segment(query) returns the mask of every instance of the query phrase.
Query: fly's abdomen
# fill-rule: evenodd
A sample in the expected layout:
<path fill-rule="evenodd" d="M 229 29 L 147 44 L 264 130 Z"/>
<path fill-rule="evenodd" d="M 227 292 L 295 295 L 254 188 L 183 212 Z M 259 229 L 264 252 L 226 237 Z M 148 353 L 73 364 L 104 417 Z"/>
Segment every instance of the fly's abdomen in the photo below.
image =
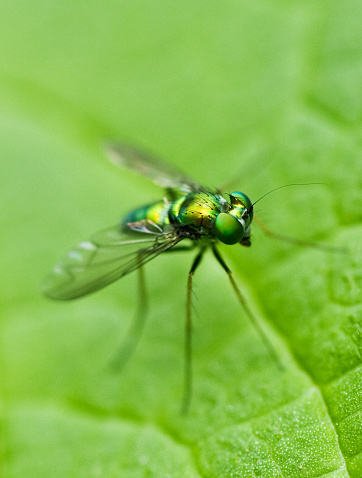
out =
<path fill-rule="evenodd" d="M 129 223 L 139 222 L 140 221 L 147 220 L 151 221 L 161 227 L 169 223 L 168 216 L 168 211 L 169 207 L 164 200 L 163 200 L 137 208 L 128 213 L 122 220 L 122 225 L 126 225 Z"/>

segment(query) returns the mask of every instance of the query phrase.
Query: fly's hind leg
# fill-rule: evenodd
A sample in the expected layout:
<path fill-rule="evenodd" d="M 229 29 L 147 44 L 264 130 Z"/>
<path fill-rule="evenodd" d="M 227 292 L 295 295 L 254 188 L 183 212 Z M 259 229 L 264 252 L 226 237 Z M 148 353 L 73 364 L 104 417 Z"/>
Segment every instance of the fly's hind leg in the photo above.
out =
<path fill-rule="evenodd" d="M 121 371 L 127 363 L 130 358 L 133 354 L 138 344 L 143 332 L 146 321 L 148 310 L 148 296 L 146 288 L 145 276 L 143 267 L 138 268 L 138 305 L 136 313 L 127 333 L 125 340 L 113 359 L 111 361 L 111 368 L 117 371 Z"/>

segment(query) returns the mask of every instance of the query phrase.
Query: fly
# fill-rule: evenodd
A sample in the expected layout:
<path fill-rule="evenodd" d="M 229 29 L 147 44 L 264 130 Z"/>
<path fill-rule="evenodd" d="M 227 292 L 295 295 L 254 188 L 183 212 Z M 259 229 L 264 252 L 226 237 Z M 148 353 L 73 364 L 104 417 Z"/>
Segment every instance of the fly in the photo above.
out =
<path fill-rule="evenodd" d="M 130 331 L 129 339 L 116 362 L 121 365 L 125 363 L 133 351 L 142 330 L 145 318 L 147 300 L 142 269 L 145 264 L 164 252 L 194 249 L 196 253 L 188 274 L 185 332 L 185 356 L 184 389 L 182 409 L 185 413 L 189 407 L 191 396 L 192 373 L 191 364 L 191 326 L 192 322 L 191 309 L 192 283 L 194 275 L 206 250 L 210 248 L 214 256 L 226 273 L 239 302 L 251 322 L 258 332 L 273 359 L 280 365 L 279 360 L 273 347 L 249 308 L 227 265 L 218 250 L 218 244 L 250 246 L 251 225 L 254 217 L 254 205 L 246 194 L 236 191 L 230 194 L 226 198 L 217 191 L 208 189 L 196 182 L 176 168 L 164 163 L 145 153 L 127 145 L 112 143 L 108 148 L 112 163 L 137 171 L 165 189 L 165 197 L 158 201 L 135 209 L 129 212 L 118 225 L 93 235 L 90 240 L 82 242 L 67 254 L 61 262 L 56 265 L 45 281 L 44 292 L 50 298 L 63 301 L 75 299 L 97 291 L 136 270 L 140 270 L 140 299 L 137 317 Z M 273 234 L 262 225 L 267 234 Z M 306 243 L 297 239 L 293 242 Z"/>

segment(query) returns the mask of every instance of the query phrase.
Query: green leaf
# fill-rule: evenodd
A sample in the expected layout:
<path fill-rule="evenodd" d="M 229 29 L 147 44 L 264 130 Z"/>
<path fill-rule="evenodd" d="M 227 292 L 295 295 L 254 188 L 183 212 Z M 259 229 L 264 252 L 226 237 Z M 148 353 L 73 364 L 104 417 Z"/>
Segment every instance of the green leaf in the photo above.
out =
<path fill-rule="evenodd" d="M 362 53 L 361 2 L 251 2 L 67 1 L 12 2 L 3 0 L 0 19 L 0 82 L 1 300 L 1 473 L 9 478 L 38 477 L 355 477 L 362 477 L 362 313 L 361 186 Z M 319 182 L 324 184 L 283 188 L 257 202 L 257 215 L 272 231 L 345 249 L 344 253 L 296 246 L 266 237 L 255 223 L 251 249 L 225 246 L 221 249 L 250 306 L 277 350 L 285 369 L 280 371 L 237 303 L 223 270 L 208 254 L 194 277 L 193 394 L 189 415 L 179 415 L 183 384 L 183 347 L 187 275 L 193 255 L 167 254 L 145 266 L 151 305 L 146 329 L 133 356 L 121 373 L 114 373 L 108 365 L 124 339 L 137 307 L 137 277 L 130 276 L 94 295 L 66 304 L 49 301 L 40 294 L 40 281 L 66 250 L 100 229 L 117 223 L 131 208 L 162 198 L 163 191 L 130 172 L 117 170 L 106 161 L 100 147 L 107 138 L 121 139 L 150 149 L 207 186 L 227 184 L 225 191 L 241 190 L 255 200 L 274 188 L 293 183 Z"/>

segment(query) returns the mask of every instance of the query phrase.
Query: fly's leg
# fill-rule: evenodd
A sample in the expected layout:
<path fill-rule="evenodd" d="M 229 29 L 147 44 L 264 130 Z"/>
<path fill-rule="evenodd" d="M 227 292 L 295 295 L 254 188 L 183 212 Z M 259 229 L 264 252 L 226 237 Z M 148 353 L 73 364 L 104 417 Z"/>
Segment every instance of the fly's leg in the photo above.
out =
<path fill-rule="evenodd" d="M 183 396 L 181 406 L 181 414 L 185 415 L 188 412 L 191 400 L 192 392 L 192 319 L 191 315 L 192 303 L 192 278 L 197 268 L 201 261 L 204 251 L 202 248 L 194 260 L 188 275 L 187 292 L 186 317 L 185 328 L 184 360 L 184 385 Z M 189 251 L 195 248 L 195 243 L 193 242 L 188 245 L 179 245 L 174 248 L 167 250 L 166 253 L 185 251 Z"/>
<path fill-rule="evenodd" d="M 138 286 L 139 294 L 138 307 L 131 325 L 127 333 L 126 339 L 118 352 L 111 362 L 111 366 L 114 370 L 121 371 L 127 363 L 130 358 L 133 354 L 138 344 L 143 332 L 147 316 L 148 308 L 148 297 L 146 289 L 145 275 L 143 267 L 138 268 Z"/>
<path fill-rule="evenodd" d="M 345 253 L 348 251 L 344 248 L 330 246 L 311 241 L 305 240 L 300 239 L 277 233 L 270 230 L 258 216 L 254 216 L 254 218 L 261 228 L 264 233 L 269 237 L 286 242 L 300 246 L 305 246 L 313 248 L 331 252 L 336 252 Z"/>
<path fill-rule="evenodd" d="M 187 292 L 186 318 L 185 329 L 185 352 L 184 375 L 184 389 L 181 407 L 181 414 L 187 414 L 190 404 L 192 393 L 192 319 L 191 315 L 192 283 L 193 276 L 197 268 L 201 261 L 204 252 L 203 248 L 195 258 L 188 275 Z"/>
<path fill-rule="evenodd" d="M 269 353 L 271 357 L 276 363 L 280 369 L 284 368 L 276 351 L 272 344 L 263 330 L 260 325 L 256 318 L 249 308 L 240 290 L 235 281 L 231 271 L 228 267 L 218 251 L 214 244 L 212 246 L 213 253 L 219 263 L 228 275 L 230 282 L 235 293 L 238 299 L 240 304 L 245 311 L 252 325 L 259 335 Z"/>

